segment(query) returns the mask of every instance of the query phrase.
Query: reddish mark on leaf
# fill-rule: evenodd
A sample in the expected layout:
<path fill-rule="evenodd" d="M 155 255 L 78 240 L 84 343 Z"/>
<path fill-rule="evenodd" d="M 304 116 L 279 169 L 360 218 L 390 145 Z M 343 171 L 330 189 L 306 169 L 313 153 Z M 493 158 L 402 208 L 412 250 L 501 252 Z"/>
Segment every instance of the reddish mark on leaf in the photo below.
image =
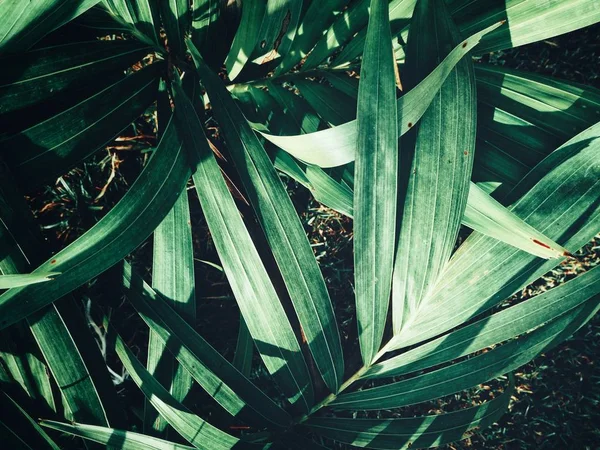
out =
<path fill-rule="evenodd" d="M 408 124 L 408 128 L 411 128 L 413 126 L 412 122 L 409 122 Z"/>
<path fill-rule="evenodd" d="M 563 256 L 574 258 L 575 258 L 577 257 L 573 254 L 567 251 L 564 251 L 563 254 Z"/>
<path fill-rule="evenodd" d="M 462 48 L 465 48 L 468 44 L 468 43 L 466 40 L 464 43 L 463 41 Z"/>
<path fill-rule="evenodd" d="M 467 156 L 468 156 L 469 152 L 468 151 L 464 151 L 464 155 Z"/>
<path fill-rule="evenodd" d="M 54 264 L 58 261 L 55 259 L 54 259 L 49 263 Z"/>
<path fill-rule="evenodd" d="M 536 244 L 548 249 L 550 249 L 552 248 L 548 245 L 536 239 L 532 239 L 532 241 Z"/>

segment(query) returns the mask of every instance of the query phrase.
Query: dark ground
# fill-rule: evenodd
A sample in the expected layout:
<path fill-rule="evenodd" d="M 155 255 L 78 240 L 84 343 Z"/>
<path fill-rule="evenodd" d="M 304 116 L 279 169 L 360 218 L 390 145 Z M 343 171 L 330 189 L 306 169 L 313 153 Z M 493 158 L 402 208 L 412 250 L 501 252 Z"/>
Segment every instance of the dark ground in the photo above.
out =
<path fill-rule="evenodd" d="M 461 442 L 444 447 L 450 449 L 600 449 L 600 371 L 595 360 L 600 353 L 600 317 L 597 317 L 568 341 L 517 371 L 517 388 L 510 410 L 496 425 Z M 152 135 L 152 116 L 141 119 L 104 153 L 72 172 L 55 185 L 30 195 L 30 201 L 52 245 L 57 251 L 88 229 L 119 200 L 139 173 L 146 157 L 144 150 L 155 144 Z M 489 62 L 539 73 L 590 85 L 600 88 L 600 24 L 568 35 L 492 55 Z M 298 205 L 324 272 L 347 341 L 354 341 L 354 324 L 350 318 L 352 308 L 343 299 L 352 298 L 351 286 L 347 281 L 352 269 L 351 236 L 351 222 L 311 201 L 304 192 L 296 192 L 293 198 Z M 233 355 L 238 324 L 237 310 L 222 273 L 206 262 L 218 264 L 218 258 L 212 244 L 194 193 L 190 192 L 197 257 L 196 270 L 199 309 L 197 327 L 227 358 Z M 543 282 L 518 294 L 527 296 L 555 285 L 566 278 L 597 265 L 600 260 L 600 238 L 584 249 L 578 262 L 565 264 L 544 278 Z M 130 333 L 125 337 L 144 361 L 147 331 L 130 308 L 125 303 L 118 310 Z M 478 389 L 448 397 L 423 409 L 423 413 L 438 411 L 440 406 L 477 403 L 490 397 L 489 387 L 481 385 Z M 212 421 L 220 421 L 211 401 L 199 392 L 194 402 L 197 411 Z M 94 304 L 106 303 L 102 278 L 80 292 Z M 141 395 L 136 387 L 126 381 L 120 386 L 121 394 L 128 404 L 141 405 Z M 149 276 L 147 261 L 151 253 L 151 241 L 136 252 L 134 263 Z M 257 362 L 253 374 L 255 380 L 262 380 L 261 387 L 269 387 L 264 369 Z M 109 358 L 108 362 L 116 371 L 120 371 L 115 361 Z M 132 416 L 132 423 L 139 423 L 138 418 Z"/>

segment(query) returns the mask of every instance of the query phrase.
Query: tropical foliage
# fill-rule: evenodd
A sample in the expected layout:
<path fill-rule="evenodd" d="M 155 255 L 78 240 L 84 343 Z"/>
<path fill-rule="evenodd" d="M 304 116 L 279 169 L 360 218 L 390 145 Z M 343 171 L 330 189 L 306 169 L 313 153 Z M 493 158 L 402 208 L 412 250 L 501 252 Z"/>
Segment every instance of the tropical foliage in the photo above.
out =
<path fill-rule="evenodd" d="M 0 0 L 0 290 L 0 376 L 2 395 L 0 425 L 6 448 L 58 449 L 103 446 L 128 449 L 328 448 L 336 442 L 371 448 L 431 447 L 458 440 L 474 428 L 489 426 L 506 411 L 515 385 L 509 373 L 570 336 L 594 315 L 600 304 L 600 269 L 594 269 L 544 293 L 508 307 L 497 308 L 507 298 L 575 254 L 600 230 L 600 93 L 592 88 L 480 63 L 479 56 L 566 33 L 600 21 L 597 0 L 446 0 L 247 0 L 236 2 L 173 0 Z M 121 200 L 99 222 L 61 251 L 51 256 L 25 197 L 26 192 L 53 181 L 106 146 L 139 116 L 151 111 L 158 139 L 142 172 Z M 319 203 L 353 219 L 354 299 L 332 299 L 354 304 L 359 342 L 342 340 L 328 287 L 283 179 L 308 189 Z M 187 187 L 192 186 L 240 313 L 238 345 L 230 362 L 201 335 L 207 330 L 197 327 L 194 238 Z M 492 379 L 501 380 L 494 400 L 443 414 L 403 417 L 400 408 L 462 391 Z M 80 310 L 78 289 L 112 267 L 117 269 L 116 284 L 105 286 L 103 331 L 108 338 L 99 349 Z M 123 335 L 114 305 L 122 293 L 149 329 L 146 362 L 140 361 Z M 105 363 L 106 352 L 115 353 L 147 400 L 144 412 L 123 409 Z M 217 403 L 226 420 L 199 417 L 190 398 L 197 384 Z M 127 259 L 152 234 L 153 246 L 151 284 Z M 206 137 L 214 125 L 227 146 L 218 151 Z M 132 429 L 127 415 L 138 413 L 144 429 Z M 456 248 L 461 226 L 476 230 Z M 238 197 L 249 205 L 240 214 Z M 251 369 L 261 363 L 262 377 Z"/>

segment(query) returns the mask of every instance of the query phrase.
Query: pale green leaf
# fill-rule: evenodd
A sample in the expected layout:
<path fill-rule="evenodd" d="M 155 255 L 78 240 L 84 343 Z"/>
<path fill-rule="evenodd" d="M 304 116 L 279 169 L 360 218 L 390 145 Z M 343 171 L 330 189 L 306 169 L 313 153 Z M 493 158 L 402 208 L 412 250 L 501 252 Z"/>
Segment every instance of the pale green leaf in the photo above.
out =
<path fill-rule="evenodd" d="M 399 147 L 396 111 L 396 90 L 387 5 L 384 0 L 372 0 L 358 96 L 357 123 L 358 136 L 355 168 L 354 213 L 354 273 L 356 310 L 359 341 L 363 363 L 370 364 L 380 348 L 387 317 L 392 279 L 396 233 L 396 208 L 397 204 Z"/>
<path fill-rule="evenodd" d="M 356 151 L 357 133 L 356 120 L 336 127 L 300 136 L 277 136 L 261 133 L 265 138 L 302 161 L 324 167 L 332 167 L 342 165 L 354 160 Z M 401 97 L 397 101 L 399 135 L 403 135 L 419 120 L 454 67 L 465 55 L 477 45 L 482 36 L 501 25 L 501 22 L 496 24 L 470 37 L 461 44 L 455 47 L 448 55 L 421 83 Z"/>

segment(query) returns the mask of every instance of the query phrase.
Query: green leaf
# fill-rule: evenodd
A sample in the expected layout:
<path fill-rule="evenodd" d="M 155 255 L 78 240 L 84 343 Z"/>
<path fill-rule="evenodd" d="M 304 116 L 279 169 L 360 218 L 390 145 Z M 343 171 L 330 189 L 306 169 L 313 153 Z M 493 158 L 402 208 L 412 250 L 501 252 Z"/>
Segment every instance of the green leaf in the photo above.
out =
<path fill-rule="evenodd" d="M 226 67 L 229 79 L 233 81 L 239 74 L 249 60 L 252 53 L 258 42 L 259 33 L 266 6 L 265 0 L 246 0 L 243 5 L 240 23 L 225 62 Z"/>
<path fill-rule="evenodd" d="M 565 0 L 548 3 L 533 3 L 521 0 L 478 0 L 474 2 L 466 0 L 462 0 L 456 3 L 454 15 L 463 33 L 469 34 L 499 20 L 507 20 L 508 27 L 493 32 L 483 40 L 481 45 L 475 53 L 480 55 L 495 51 L 519 46 L 553 37 L 591 25 L 600 21 L 600 8 L 595 0 Z"/>
<path fill-rule="evenodd" d="M 153 0 L 103 0 L 103 4 L 107 7 L 110 13 L 115 16 L 123 22 L 133 27 L 135 31 L 133 34 L 144 42 L 152 42 L 155 47 L 161 47 L 159 36 L 160 21 L 157 2 Z M 161 4 L 165 2 L 161 0 Z"/>
<path fill-rule="evenodd" d="M 321 119 L 315 110 L 303 99 L 297 96 L 288 89 L 274 83 L 266 82 L 269 94 L 274 98 L 281 108 L 284 116 L 285 117 L 280 120 L 284 122 L 291 121 L 293 124 L 285 124 L 284 127 L 294 129 L 296 132 L 309 133 L 317 131 L 321 123 Z"/>
<path fill-rule="evenodd" d="M 83 424 L 69 424 L 48 420 L 41 420 L 40 425 L 57 431 L 97 442 L 104 445 L 112 446 L 118 443 L 119 449 L 124 450 L 191 450 L 195 448 L 188 446 L 129 431 Z"/>
<path fill-rule="evenodd" d="M 571 256 L 568 251 L 548 238 L 514 214 L 487 194 L 475 184 L 471 182 L 468 201 L 462 223 L 472 229 L 484 234 L 495 238 L 527 252 L 545 259 Z"/>
<path fill-rule="evenodd" d="M 189 0 L 163 0 L 160 2 L 161 10 L 161 14 L 167 37 L 168 48 L 173 54 L 178 55 L 185 53 L 185 36 L 188 31 L 191 24 L 191 13 Z"/>
<path fill-rule="evenodd" d="M 40 0 L 33 2 L 27 2 L 11 0 L 5 0 L 0 5 L 0 9 L 3 19 L 0 25 L 0 54 L 27 49 L 47 34 L 78 16 L 96 4 L 100 0 L 81 0 L 77 1 L 63 0 Z"/>
<path fill-rule="evenodd" d="M 354 253 L 356 310 L 360 348 L 364 365 L 370 365 L 380 347 L 386 322 L 392 279 L 396 233 L 396 208 L 397 204 L 399 147 L 396 111 L 396 92 L 387 4 L 382 0 L 372 0 L 358 96 L 357 123 L 358 135 L 355 174 L 354 204 L 356 204 L 354 222 Z"/>
<path fill-rule="evenodd" d="M 600 306 L 600 296 L 596 296 L 585 303 L 565 313 L 554 320 L 519 338 L 480 355 L 416 377 L 382 386 L 339 396 L 331 405 L 334 409 L 347 410 L 376 410 L 394 408 L 418 403 L 454 393 L 488 381 L 505 373 L 514 370 L 530 361 L 541 353 L 547 351 L 568 337 L 588 321 L 597 311 Z"/>
<path fill-rule="evenodd" d="M 315 68 L 342 45 L 349 41 L 355 33 L 367 25 L 369 18 L 369 0 L 356 0 L 350 4 L 348 8 L 341 14 L 336 19 L 331 26 L 323 36 L 317 43 L 306 59 L 301 70 L 304 71 Z"/>
<path fill-rule="evenodd" d="M 397 47 L 397 41 L 404 43 L 408 34 L 407 26 L 413 14 L 416 2 L 416 0 L 392 0 L 389 4 L 389 11 L 390 25 L 394 47 Z M 332 67 L 338 67 L 345 66 L 356 59 L 362 54 L 367 30 L 363 28 L 354 35 L 334 58 L 331 64 Z"/>
<path fill-rule="evenodd" d="M 328 0 L 320 2 L 311 2 L 303 18 L 291 47 L 289 51 L 275 71 L 273 75 L 277 76 L 290 70 L 297 64 L 307 55 L 326 29 L 347 4 L 350 0 Z"/>
<path fill-rule="evenodd" d="M 190 156 L 194 162 L 193 171 L 194 184 L 217 251 L 239 307 L 267 369 L 273 376 L 292 404 L 298 403 L 306 410 L 310 407 L 313 397 L 312 385 L 304 359 L 293 331 L 257 251 L 246 229 L 212 152 L 207 143 L 201 123 L 190 101 L 178 85 L 174 83 L 176 107 L 180 109 L 176 116 Z"/>
<path fill-rule="evenodd" d="M 22 177 L 28 180 L 28 189 L 62 174 L 78 162 L 89 156 L 99 148 L 105 145 L 117 134 L 139 116 L 156 97 L 158 74 L 164 64 L 154 64 L 121 80 L 61 113 L 0 142 L 0 152 L 4 153 L 7 163 L 14 171 L 17 179 Z M 18 152 L 13 151 L 18 148 Z"/>
<path fill-rule="evenodd" d="M 314 81 L 299 79 L 301 80 L 294 80 L 294 84 L 299 90 L 304 99 L 314 108 L 323 119 L 333 126 L 337 126 L 356 119 L 356 100 L 334 88 L 331 88 L 325 84 Z"/>
<path fill-rule="evenodd" d="M 242 315 L 240 313 L 240 321 L 237 342 L 232 363 L 234 367 L 239 370 L 241 374 L 248 378 L 251 374 L 253 354 L 254 354 L 254 342 Z"/>
<path fill-rule="evenodd" d="M 90 86 L 98 90 L 123 78 L 124 70 L 150 52 L 150 48 L 135 41 L 99 41 L 73 43 L 29 51 L 21 54 L 17 57 L 10 55 L 0 59 L 0 65 L 5 68 L 0 74 L 0 115 L 4 116 L 13 111 L 29 107 L 51 99 L 55 101 L 68 90 L 70 96 L 79 91 L 87 92 Z"/>
<path fill-rule="evenodd" d="M 321 436 L 341 442 L 360 447 L 383 449 L 406 449 L 427 448 L 440 446 L 462 439 L 464 434 L 476 427 L 483 429 L 494 423 L 507 411 L 511 396 L 514 391 L 514 377 L 511 376 L 509 385 L 502 394 L 490 401 L 477 406 L 450 413 L 397 419 L 311 418 L 305 424 L 307 429 Z"/>
<path fill-rule="evenodd" d="M 267 0 L 264 15 L 261 22 L 261 26 L 258 36 L 257 43 L 251 56 L 254 62 L 260 65 L 285 56 L 290 48 L 296 35 L 298 23 L 302 12 L 303 1 L 294 0 Z"/>
<path fill-rule="evenodd" d="M 172 209 L 154 232 L 152 283 L 154 289 L 166 299 L 176 312 L 184 318 L 191 325 L 195 324 L 196 310 L 194 272 L 194 261 L 191 224 L 187 194 L 185 190 L 179 197 Z M 189 373 L 180 366 L 176 365 L 170 353 L 166 351 L 163 342 L 151 331 L 149 337 L 148 347 L 147 370 L 166 388 L 170 390 L 171 395 L 178 401 L 183 401 L 192 385 L 192 379 Z M 155 418 L 148 410 L 147 404 L 145 424 L 149 428 Z M 166 423 L 156 424 L 155 429 L 160 431 L 164 430 Z"/>
<path fill-rule="evenodd" d="M 53 396 L 48 378 L 51 373 L 61 392 L 64 404 L 71 417 L 103 425 L 121 423 L 123 415 L 103 358 L 90 332 L 87 322 L 82 316 L 72 297 L 68 296 L 51 305 L 44 307 L 27 317 L 29 328 L 47 364 L 33 363 L 33 355 L 25 354 L 33 378 L 33 382 L 51 409 L 55 409 Z M 13 178 L 5 168 L 3 176 L 0 180 L 0 215 L 2 219 L 2 240 L 4 256 L 1 262 L 2 270 L 14 272 L 30 269 L 30 264 L 38 264 L 41 259 L 43 239 L 36 232 L 32 215 L 25 200 L 16 187 Z"/>
<path fill-rule="evenodd" d="M 170 124 L 150 161 L 132 187 L 118 204 L 101 220 L 80 238 L 40 266 L 35 272 L 44 272 L 52 270 L 62 273 L 60 283 L 47 283 L 11 289 L 0 296 L 0 328 L 4 328 L 58 299 L 115 264 L 142 243 L 160 222 L 172 207 L 178 195 L 182 192 L 190 175 L 187 159 L 178 140 L 174 125 Z"/>
<path fill-rule="evenodd" d="M 116 352 L 132 379 L 156 409 L 179 434 L 198 449 L 215 450 L 237 448 L 252 448 L 253 446 L 249 444 L 242 445 L 239 439 L 224 432 L 213 426 L 188 410 L 185 406 L 175 400 L 145 369 L 123 342 L 120 336 L 116 336 L 115 345 Z"/>
<path fill-rule="evenodd" d="M 12 423 L 10 428 L 18 433 L 21 439 L 26 440 L 28 444 L 27 448 L 60 450 L 60 448 L 24 409 L 7 394 L 0 391 L 0 396 L 2 399 L 3 411 L 3 415 L 9 413 L 12 417 L 8 420 L 4 419 L 3 422 L 18 420 L 19 424 Z M 5 435 L 3 433 L 3 445 L 7 444 L 4 440 Z"/>
<path fill-rule="evenodd" d="M 356 151 L 357 133 L 356 120 L 333 128 L 299 136 L 275 136 L 265 133 L 261 133 L 265 138 L 302 161 L 322 167 L 332 167 L 345 164 L 354 160 Z M 398 134 L 403 135 L 419 120 L 456 64 L 472 49 L 476 46 L 482 36 L 501 25 L 501 22 L 496 24 L 470 37 L 461 44 L 455 47 L 443 61 L 418 85 L 397 100 L 398 120 Z M 463 47 L 464 43 L 468 44 Z"/>
<path fill-rule="evenodd" d="M 194 0 L 192 7 L 192 38 L 196 46 L 203 47 L 208 37 L 214 31 L 218 29 L 220 11 L 219 0 Z"/>
<path fill-rule="evenodd" d="M 54 272 L 40 272 L 42 273 L 24 274 L 0 275 L 0 289 L 7 289 L 39 283 L 50 281 L 61 274 Z"/>
<path fill-rule="evenodd" d="M 559 81 L 554 78 L 521 72 L 503 68 L 477 64 L 476 69 L 479 103 L 478 145 L 475 158 L 474 179 L 480 183 L 503 183 L 502 192 L 506 193 L 532 168 L 555 149 L 557 145 L 561 145 L 574 135 L 595 124 L 600 116 L 600 91 L 592 87 Z"/>
<path fill-rule="evenodd" d="M 398 336 L 392 348 L 398 348 L 414 344 L 435 336 L 460 324 L 491 307 L 537 279 L 560 263 L 563 259 L 539 260 L 534 256 L 478 233 L 473 233 L 458 249 L 413 323 Z M 576 251 L 588 242 L 597 232 L 597 222 L 600 209 L 598 202 L 600 198 L 600 167 L 597 156 L 600 146 L 600 123 L 577 136 L 559 148 L 541 163 L 524 179 L 507 200 L 512 212 L 545 235 L 559 243 L 572 252 Z"/>
<path fill-rule="evenodd" d="M 405 198 L 398 201 L 404 207 L 399 215 L 400 225 L 394 265 L 392 300 L 392 317 L 394 334 L 398 334 L 406 322 L 412 319 L 421 302 L 437 279 L 448 260 L 455 245 L 467 201 L 475 147 L 476 125 L 476 92 L 472 62 L 467 58 L 457 64 L 422 117 L 414 133 L 405 142 L 412 147 L 405 152 L 400 164 L 410 164 L 411 168 L 405 167 L 401 176 L 407 181 Z M 414 86 L 418 83 L 447 56 L 444 48 L 445 44 L 456 45 L 460 42 L 460 35 L 443 3 L 432 0 L 421 0 L 417 5 L 410 25 L 420 31 L 409 39 L 405 73 L 407 86 Z"/>
<path fill-rule="evenodd" d="M 1 344 L 0 359 L 4 362 L 4 367 L 10 376 L 10 382 L 17 382 L 29 398 L 39 401 L 48 412 L 56 410 L 47 366 L 44 364 L 30 332 L 24 323 L 19 323 L 9 329 L 0 331 L 0 340 Z"/>
<path fill-rule="evenodd" d="M 366 371 L 362 378 L 377 378 L 398 376 L 435 366 L 503 342 L 533 329 L 555 319 L 566 312 L 578 307 L 592 297 L 600 294 L 600 270 L 595 268 L 568 282 L 516 305 L 495 313 L 461 329 L 441 337 L 377 364 Z"/>
<path fill-rule="evenodd" d="M 343 375 L 343 358 L 339 334 L 330 299 L 322 276 L 304 230 L 288 194 L 264 149 L 220 79 L 204 63 L 192 44 L 188 41 L 195 63 L 209 95 L 216 119 L 220 124 L 234 164 L 240 176 L 243 185 L 269 243 L 282 275 L 310 350 L 319 371 L 329 389 L 335 393 Z M 248 316 L 243 314 L 251 331 Z"/>
<path fill-rule="evenodd" d="M 287 413 L 278 406 L 227 361 L 169 306 L 165 300 L 155 292 L 125 263 L 123 275 L 123 282 L 126 289 L 126 294 L 142 318 L 156 335 L 167 347 L 198 383 L 221 405 L 231 414 L 254 423 L 266 420 L 277 426 L 287 426 L 291 419 Z"/>

